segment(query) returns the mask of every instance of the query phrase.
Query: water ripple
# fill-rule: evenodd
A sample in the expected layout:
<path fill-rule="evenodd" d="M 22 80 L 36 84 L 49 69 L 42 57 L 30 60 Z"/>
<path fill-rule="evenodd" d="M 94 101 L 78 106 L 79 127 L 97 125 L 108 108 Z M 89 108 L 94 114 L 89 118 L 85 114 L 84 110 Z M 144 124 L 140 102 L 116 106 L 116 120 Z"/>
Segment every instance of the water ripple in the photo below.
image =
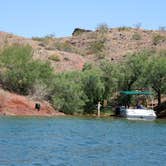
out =
<path fill-rule="evenodd" d="M 120 119 L 90 119 L 68 118 L 20 118 L 0 117 L 0 166 L 74 166 L 108 166 L 112 165 L 119 166 L 123 165 L 134 166 L 146 165 L 147 166 L 166 165 L 165 157 L 166 155 L 166 146 L 165 142 L 166 138 L 166 121 L 143 122 L 137 121 L 129 121 Z"/>

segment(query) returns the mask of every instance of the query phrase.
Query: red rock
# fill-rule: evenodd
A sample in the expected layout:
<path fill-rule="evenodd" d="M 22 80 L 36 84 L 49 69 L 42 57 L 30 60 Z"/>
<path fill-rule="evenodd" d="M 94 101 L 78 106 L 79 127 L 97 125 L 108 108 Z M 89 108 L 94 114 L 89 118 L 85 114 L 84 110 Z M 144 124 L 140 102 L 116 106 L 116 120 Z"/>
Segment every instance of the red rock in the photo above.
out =
<path fill-rule="evenodd" d="M 34 101 L 28 98 L 29 97 L 22 96 L 15 94 L 11 93 L 1 90 L 0 91 L 0 115 L 18 116 L 57 116 L 64 115 L 64 114 L 53 109 L 55 108 L 51 107 L 49 103 L 44 101 Z M 40 102 L 41 108 L 39 111 L 36 109 L 35 108 L 35 104 Z"/>

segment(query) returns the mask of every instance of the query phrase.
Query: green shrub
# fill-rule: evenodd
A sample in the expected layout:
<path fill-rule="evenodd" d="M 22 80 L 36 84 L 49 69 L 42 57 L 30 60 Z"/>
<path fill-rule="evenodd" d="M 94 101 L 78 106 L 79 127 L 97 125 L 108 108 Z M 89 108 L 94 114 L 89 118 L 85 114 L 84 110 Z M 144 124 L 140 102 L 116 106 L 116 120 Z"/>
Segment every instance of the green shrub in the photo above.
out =
<path fill-rule="evenodd" d="M 157 34 L 153 36 L 153 44 L 156 45 L 158 44 L 166 41 L 166 37 L 159 34 Z"/>
<path fill-rule="evenodd" d="M 59 60 L 60 62 L 60 59 L 58 55 L 56 54 L 54 54 L 48 57 L 50 58 L 47 59 L 58 62 Z"/>
<path fill-rule="evenodd" d="M 132 35 L 132 39 L 135 40 L 141 40 L 141 35 L 139 33 L 135 33 Z"/>
<path fill-rule="evenodd" d="M 66 41 L 67 42 L 56 42 L 55 45 L 54 45 L 57 50 L 61 51 L 70 52 L 74 52 L 75 50 L 75 49 L 70 43 Z"/>
<path fill-rule="evenodd" d="M 83 71 L 92 69 L 92 64 L 90 63 L 85 63 L 82 70 Z"/>
<path fill-rule="evenodd" d="M 64 57 L 65 62 L 66 61 L 70 61 L 71 60 L 67 57 Z"/>
<path fill-rule="evenodd" d="M 32 40 L 39 41 L 44 41 L 49 39 L 53 39 L 55 37 L 54 34 L 49 34 L 43 37 L 32 37 Z"/>
<path fill-rule="evenodd" d="M 99 33 L 103 34 L 107 34 L 109 32 L 109 28 L 107 24 L 102 24 L 98 25 L 97 29 L 96 29 Z"/>
<path fill-rule="evenodd" d="M 39 41 L 41 42 L 45 40 L 45 38 L 43 37 L 32 37 L 32 40 Z"/>
<path fill-rule="evenodd" d="M 96 55 L 98 58 L 104 58 L 106 56 L 105 53 L 106 48 L 105 47 L 105 41 L 103 40 L 98 40 L 93 42 L 92 42 L 89 47 L 89 51 Z"/>
<path fill-rule="evenodd" d="M 119 27 L 118 26 L 118 31 L 127 31 L 131 29 L 131 27 L 123 26 Z"/>
<path fill-rule="evenodd" d="M 162 57 L 166 57 L 166 49 L 162 49 L 159 51 L 159 55 Z"/>
<path fill-rule="evenodd" d="M 32 41 L 33 40 L 41 42 L 39 44 L 39 46 L 43 47 L 46 47 L 47 48 L 46 49 L 50 50 L 49 49 L 51 50 L 55 48 L 50 47 L 47 47 L 46 46 L 51 43 L 53 42 L 55 37 L 54 38 L 54 34 L 49 34 L 43 37 L 32 37 Z"/>

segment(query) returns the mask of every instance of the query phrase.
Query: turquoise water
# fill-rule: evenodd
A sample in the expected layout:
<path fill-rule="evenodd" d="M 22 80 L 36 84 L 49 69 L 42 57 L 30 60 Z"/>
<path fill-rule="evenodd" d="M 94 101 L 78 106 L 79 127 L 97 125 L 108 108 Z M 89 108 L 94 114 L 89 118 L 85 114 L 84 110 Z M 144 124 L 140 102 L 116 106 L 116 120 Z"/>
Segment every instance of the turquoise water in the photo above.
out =
<path fill-rule="evenodd" d="M 157 166 L 162 166 L 166 165 L 166 120 L 158 120 L 153 122 L 137 121 L 130 121 L 122 119 L 98 119 L 64 118 L 24 118 L 2 117 L 0 119 L 0 166 Z"/>

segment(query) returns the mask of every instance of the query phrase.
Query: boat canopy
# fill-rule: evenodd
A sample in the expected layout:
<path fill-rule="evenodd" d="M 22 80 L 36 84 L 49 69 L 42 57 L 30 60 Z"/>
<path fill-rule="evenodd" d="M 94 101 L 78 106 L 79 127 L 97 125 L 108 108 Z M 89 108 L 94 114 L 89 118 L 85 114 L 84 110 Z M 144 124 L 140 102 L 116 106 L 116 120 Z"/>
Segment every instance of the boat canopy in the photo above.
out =
<path fill-rule="evenodd" d="M 129 95 L 151 95 L 154 94 L 150 91 L 120 91 L 120 94 Z"/>

